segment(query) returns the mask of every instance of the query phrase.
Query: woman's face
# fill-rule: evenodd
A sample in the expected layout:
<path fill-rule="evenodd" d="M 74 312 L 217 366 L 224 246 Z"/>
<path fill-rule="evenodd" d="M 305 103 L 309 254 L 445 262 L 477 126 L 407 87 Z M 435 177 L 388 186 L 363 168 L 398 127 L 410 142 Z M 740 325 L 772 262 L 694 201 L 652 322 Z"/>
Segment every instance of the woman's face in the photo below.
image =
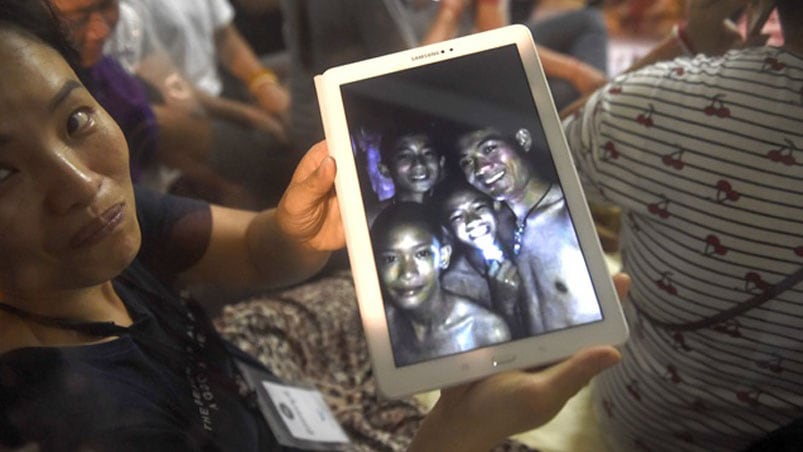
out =
<path fill-rule="evenodd" d="M 387 165 L 397 190 L 402 193 L 425 193 L 432 189 L 439 179 L 441 172 L 442 159 L 435 150 L 427 136 L 422 134 L 403 137 L 397 141 L 391 161 Z"/>
<path fill-rule="evenodd" d="M 68 65 L 57 52 L 36 40 L 9 29 L 1 29 L 0 34 L 0 59 L 4 62 L 0 77 L 0 257 L 0 292 L 20 297 L 92 286 L 109 280 L 127 266 L 139 250 L 140 238 L 129 171 L 126 142 L 119 128 L 82 85 Z"/>
<path fill-rule="evenodd" d="M 96 64 L 102 57 L 104 44 L 111 35 L 119 19 L 119 0 L 52 0 L 53 4 L 62 15 L 73 39 L 80 52 L 83 66 L 90 67 Z"/>

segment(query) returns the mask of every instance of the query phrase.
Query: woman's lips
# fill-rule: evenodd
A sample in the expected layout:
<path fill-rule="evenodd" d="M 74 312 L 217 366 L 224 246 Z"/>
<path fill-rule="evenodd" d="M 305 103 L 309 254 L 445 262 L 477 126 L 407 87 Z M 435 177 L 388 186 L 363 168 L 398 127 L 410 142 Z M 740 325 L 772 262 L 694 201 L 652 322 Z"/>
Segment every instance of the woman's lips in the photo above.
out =
<path fill-rule="evenodd" d="M 73 237 L 70 243 L 71 248 L 78 248 L 91 246 L 101 241 L 113 232 L 123 221 L 125 215 L 124 208 L 124 203 L 118 203 L 108 209 L 95 219 L 80 229 Z"/>

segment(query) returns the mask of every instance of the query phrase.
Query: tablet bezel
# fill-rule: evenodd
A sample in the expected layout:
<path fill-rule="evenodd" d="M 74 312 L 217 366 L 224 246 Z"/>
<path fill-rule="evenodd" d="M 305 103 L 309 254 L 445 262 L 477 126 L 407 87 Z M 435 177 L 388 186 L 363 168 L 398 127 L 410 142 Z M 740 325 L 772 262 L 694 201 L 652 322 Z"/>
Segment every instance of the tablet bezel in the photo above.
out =
<path fill-rule="evenodd" d="M 619 345 L 628 337 L 627 327 L 576 171 L 529 29 L 518 24 L 333 68 L 314 78 L 329 152 L 335 158 L 338 169 L 336 185 L 360 313 L 379 390 L 385 397 L 395 398 L 465 382 L 506 370 L 542 365 L 568 356 L 585 346 L 604 344 Z M 401 367 L 395 365 L 383 300 L 376 268 L 363 198 L 341 91 L 341 85 L 436 63 L 512 44 L 517 48 L 552 157 L 600 305 L 602 320 L 536 336 L 490 346 Z"/>

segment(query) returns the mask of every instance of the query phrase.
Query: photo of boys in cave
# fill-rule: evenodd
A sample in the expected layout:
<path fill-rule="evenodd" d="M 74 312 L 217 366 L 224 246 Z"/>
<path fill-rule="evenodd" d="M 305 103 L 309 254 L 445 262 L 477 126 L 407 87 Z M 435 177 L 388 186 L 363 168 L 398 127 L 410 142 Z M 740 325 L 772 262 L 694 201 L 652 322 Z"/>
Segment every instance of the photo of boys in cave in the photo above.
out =
<path fill-rule="evenodd" d="M 516 47 L 511 45 L 347 84 L 341 87 L 359 177 L 396 365 L 400 366 L 600 320 L 602 316 L 536 107 Z"/>

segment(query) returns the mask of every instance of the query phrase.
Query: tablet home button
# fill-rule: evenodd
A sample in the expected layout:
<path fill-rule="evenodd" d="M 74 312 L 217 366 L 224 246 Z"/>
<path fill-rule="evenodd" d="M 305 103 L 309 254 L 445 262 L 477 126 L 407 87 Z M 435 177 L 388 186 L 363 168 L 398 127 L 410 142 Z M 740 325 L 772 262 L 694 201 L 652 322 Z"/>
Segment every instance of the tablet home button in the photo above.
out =
<path fill-rule="evenodd" d="M 501 355 L 503 356 L 494 357 L 492 361 L 493 368 L 494 367 L 496 367 L 504 365 L 509 364 L 515 361 L 516 357 L 516 355 Z"/>

